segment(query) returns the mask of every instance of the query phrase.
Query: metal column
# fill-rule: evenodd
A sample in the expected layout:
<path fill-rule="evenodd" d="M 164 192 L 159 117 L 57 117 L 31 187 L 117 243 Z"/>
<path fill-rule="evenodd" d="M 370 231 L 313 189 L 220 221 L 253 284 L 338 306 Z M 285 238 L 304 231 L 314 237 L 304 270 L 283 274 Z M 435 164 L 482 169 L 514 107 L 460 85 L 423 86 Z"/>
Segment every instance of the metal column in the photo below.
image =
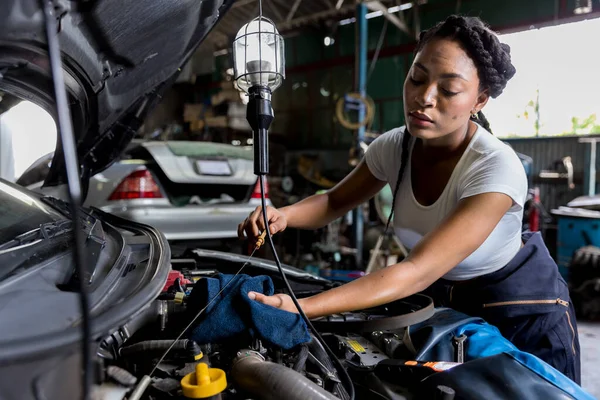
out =
<path fill-rule="evenodd" d="M 591 147 L 590 152 L 590 158 L 589 181 L 589 187 L 588 196 L 595 196 L 596 186 L 596 148 L 597 142 L 595 141 L 590 142 Z"/>
<path fill-rule="evenodd" d="M 357 47 L 356 58 L 357 90 L 363 97 L 366 96 L 367 72 L 368 33 L 367 28 L 367 6 L 362 2 L 357 5 L 356 13 Z M 355 230 L 356 263 L 358 268 L 361 269 L 363 265 L 363 236 L 364 224 L 362 210 L 362 206 L 353 211 L 353 219 Z M 360 150 L 360 143 L 364 140 L 365 134 L 365 127 L 358 128 L 356 145 L 359 152 Z M 359 111 L 359 121 L 364 120 L 366 113 L 365 107 L 361 107 Z"/>
<path fill-rule="evenodd" d="M 597 144 L 600 140 L 600 138 L 580 138 L 579 143 L 590 143 L 589 164 L 589 168 L 587 173 L 588 183 L 588 196 L 594 196 L 596 193 L 596 171 L 597 149 Z"/>

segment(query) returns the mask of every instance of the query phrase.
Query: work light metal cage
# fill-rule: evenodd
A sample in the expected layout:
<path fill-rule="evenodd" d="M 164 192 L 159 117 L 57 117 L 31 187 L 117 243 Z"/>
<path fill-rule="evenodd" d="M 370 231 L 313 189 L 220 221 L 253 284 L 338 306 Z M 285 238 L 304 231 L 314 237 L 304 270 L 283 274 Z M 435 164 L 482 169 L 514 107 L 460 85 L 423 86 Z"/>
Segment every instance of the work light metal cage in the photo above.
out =
<path fill-rule="evenodd" d="M 285 78 L 285 66 L 284 41 L 271 20 L 265 17 L 259 16 L 245 25 L 239 30 L 233 43 L 234 73 L 234 78 L 239 89 L 247 93 L 250 87 L 259 86 L 269 88 L 272 92 L 280 86 Z"/>

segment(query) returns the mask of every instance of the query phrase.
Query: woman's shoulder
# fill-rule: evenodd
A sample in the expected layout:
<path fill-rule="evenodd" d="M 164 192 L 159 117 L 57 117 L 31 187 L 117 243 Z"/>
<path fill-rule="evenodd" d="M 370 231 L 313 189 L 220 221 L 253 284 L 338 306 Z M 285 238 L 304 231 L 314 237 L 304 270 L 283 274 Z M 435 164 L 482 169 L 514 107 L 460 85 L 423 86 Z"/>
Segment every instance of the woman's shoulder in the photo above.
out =
<path fill-rule="evenodd" d="M 388 131 L 377 137 L 374 141 L 370 143 L 365 154 L 365 160 L 368 167 L 372 174 L 378 179 L 384 181 L 390 181 L 397 172 L 399 167 L 403 136 L 405 133 L 405 127 L 403 126 Z"/>
<path fill-rule="evenodd" d="M 472 150 L 469 154 L 467 162 L 463 164 L 461 174 L 462 178 L 460 186 L 462 190 L 461 197 L 491 191 L 503 192 L 512 197 L 516 204 L 522 206 L 524 203 L 528 185 L 524 166 L 514 150 L 507 144 L 496 137 L 481 127 L 477 137 L 472 146 Z"/>
<path fill-rule="evenodd" d="M 477 133 L 478 135 L 477 140 L 473 142 L 472 150 L 478 155 L 480 159 L 499 158 L 507 161 L 520 163 L 520 160 L 514 150 L 505 142 L 495 136 L 484 128 L 480 126 Z"/>
<path fill-rule="evenodd" d="M 406 131 L 406 127 L 404 126 L 399 126 L 401 127 L 394 128 L 385 132 L 378 136 L 375 140 L 388 141 L 397 141 L 401 142 L 404 135 Z"/>
<path fill-rule="evenodd" d="M 377 137 L 369 144 L 368 148 L 368 152 L 377 152 L 394 153 L 396 149 L 400 149 L 405 131 L 405 126 L 400 126 L 402 127 L 395 128 L 385 132 Z"/>

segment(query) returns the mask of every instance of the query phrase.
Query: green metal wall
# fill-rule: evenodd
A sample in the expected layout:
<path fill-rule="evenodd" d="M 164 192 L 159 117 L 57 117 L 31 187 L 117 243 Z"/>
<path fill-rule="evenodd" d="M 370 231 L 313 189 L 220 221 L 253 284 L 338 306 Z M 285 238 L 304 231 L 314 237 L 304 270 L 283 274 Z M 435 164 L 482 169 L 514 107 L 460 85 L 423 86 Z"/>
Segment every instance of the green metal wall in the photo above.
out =
<path fill-rule="evenodd" d="M 285 136 L 285 144 L 291 148 L 349 148 L 353 143 L 354 132 L 346 130 L 337 123 L 335 116 L 335 101 L 346 93 L 354 90 L 355 23 L 339 27 L 335 35 L 335 45 L 327 47 L 322 44 L 326 31 L 309 31 L 297 36 L 286 39 L 286 63 L 287 77 L 283 86 L 274 93 L 273 104 L 276 115 L 271 132 Z M 459 1 L 429 0 L 428 4 L 420 7 L 421 28 L 425 29 L 454 13 L 481 17 L 497 31 L 511 31 L 527 29 L 531 27 L 556 23 L 573 17 L 574 0 L 465 0 Z M 369 78 L 367 90 L 376 105 L 376 112 L 371 130 L 381 132 L 403 125 L 402 89 L 404 80 L 412 61 L 413 39 L 393 25 L 388 24 L 380 56 Z M 368 20 L 369 44 L 369 58 L 373 57 L 384 23 L 383 17 Z M 600 6 L 595 2 L 594 16 L 600 12 Z"/>

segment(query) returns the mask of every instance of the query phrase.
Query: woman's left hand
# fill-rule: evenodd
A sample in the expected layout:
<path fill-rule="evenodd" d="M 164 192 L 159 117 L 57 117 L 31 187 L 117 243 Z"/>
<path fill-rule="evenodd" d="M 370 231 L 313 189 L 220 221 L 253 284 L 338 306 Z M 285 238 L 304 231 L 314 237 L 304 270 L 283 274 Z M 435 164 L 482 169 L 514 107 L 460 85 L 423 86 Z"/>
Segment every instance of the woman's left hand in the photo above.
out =
<path fill-rule="evenodd" d="M 267 296 L 263 294 L 255 292 L 249 292 L 248 297 L 252 300 L 258 301 L 263 304 L 271 306 L 287 312 L 298 313 L 298 311 L 293 301 L 289 295 L 283 294 L 276 294 L 272 296 Z"/>

